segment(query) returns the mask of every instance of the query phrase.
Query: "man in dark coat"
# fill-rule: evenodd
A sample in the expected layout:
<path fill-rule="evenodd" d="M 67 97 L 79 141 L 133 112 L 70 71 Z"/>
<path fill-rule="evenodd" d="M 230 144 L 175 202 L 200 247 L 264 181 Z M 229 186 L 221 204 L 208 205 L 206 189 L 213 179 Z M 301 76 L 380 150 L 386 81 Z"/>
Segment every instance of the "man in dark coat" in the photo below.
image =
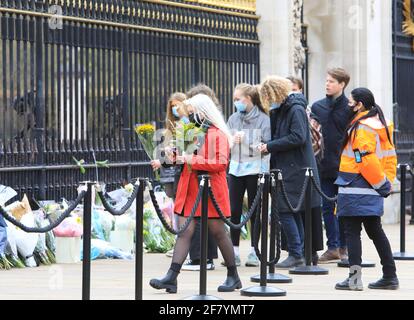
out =
<path fill-rule="evenodd" d="M 313 168 L 314 176 L 319 184 L 319 177 L 316 162 L 313 151 L 306 109 L 307 102 L 304 96 L 299 93 L 291 93 L 283 102 L 280 106 L 274 104 L 275 108 L 270 111 L 272 135 L 272 140 L 261 149 L 271 153 L 271 169 L 282 169 L 283 179 L 290 202 L 295 208 L 298 204 L 305 178 L 306 168 Z M 299 265 L 303 263 L 303 241 L 304 236 L 303 225 L 301 215 L 304 214 L 304 202 L 300 206 L 301 212 L 296 213 L 292 213 L 281 192 L 278 192 L 278 206 L 283 229 L 286 236 L 289 254 L 288 258 L 275 266 L 279 268 L 290 268 Z M 321 198 L 315 191 L 311 199 L 313 209 L 320 214 Z M 322 228 L 320 227 L 319 233 L 315 232 L 313 239 L 322 244 Z"/>
<path fill-rule="evenodd" d="M 334 197 L 337 193 L 338 189 L 334 183 L 338 175 L 342 142 L 345 136 L 346 129 L 351 120 L 353 115 L 348 106 L 348 100 L 345 95 L 344 91 L 350 80 L 348 73 L 342 68 L 334 68 L 327 71 L 326 88 L 326 97 L 314 103 L 311 110 L 313 115 L 322 126 L 322 133 L 324 141 L 324 156 L 321 160 L 319 167 L 319 171 L 321 180 L 321 186 L 324 193 L 330 197 Z M 327 238 L 327 243 L 328 249 L 319 259 L 319 263 L 330 263 L 347 259 L 347 253 L 345 236 L 341 226 L 335 213 L 335 203 L 327 200 L 323 197 L 323 202 L 322 209 Z"/>

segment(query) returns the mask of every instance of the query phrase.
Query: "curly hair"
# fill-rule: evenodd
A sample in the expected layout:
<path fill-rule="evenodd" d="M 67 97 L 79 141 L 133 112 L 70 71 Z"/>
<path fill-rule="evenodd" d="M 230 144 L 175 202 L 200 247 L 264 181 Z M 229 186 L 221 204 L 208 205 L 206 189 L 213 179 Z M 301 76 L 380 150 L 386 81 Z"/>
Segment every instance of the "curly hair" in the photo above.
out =
<path fill-rule="evenodd" d="M 272 103 L 282 103 L 288 96 L 292 89 L 292 85 L 291 81 L 285 78 L 277 76 L 269 76 L 261 83 L 259 91 L 262 104 L 265 110 L 269 110 Z"/>

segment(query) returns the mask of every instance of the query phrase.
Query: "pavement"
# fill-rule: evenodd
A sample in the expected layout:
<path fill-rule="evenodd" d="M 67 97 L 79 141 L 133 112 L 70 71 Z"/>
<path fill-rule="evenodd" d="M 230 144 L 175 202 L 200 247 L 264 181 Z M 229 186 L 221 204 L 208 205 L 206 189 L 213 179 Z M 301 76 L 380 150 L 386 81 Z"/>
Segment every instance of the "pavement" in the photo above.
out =
<path fill-rule="evenodd" d="M 346 278 L 349 269 L 336 267 L 336 264 L 320 265 L 329 271 L 329 275 L 290 275 L 294 281 L 289 284 L 268 284 L 288 292 L 285 297 L 261 298 L 254 298 L 241 296 L 239 291 L 228 293 L 217 293 L 217 287 L 224 281 L 226 274 L 226 268 L 220 265 L 221 257 L 215 261 L 216 269 L 207 273 L 208 293 L 226 300 L 277 299 L 278 300 L 348 300 L 354 299 L 393 300 L 414 299 L 414 261 L 396 261 L 398 274 L 400 282 L 400 289 L 395 291 L 371 290 L 367 288 L 369 282 L 377 280 L 382 275 L 380 262 L 374 246 L 367 235 L 363 232 L 363 258 L 376 263 L 376 267 L 363 269 L 362 278 L 365 290 L 361 292 L 338 291 L 334 289 L 335 283 Z M 75 264 L 59 264 L 35 268 L 15 269 L 7 271 L 0 270 L 0 300 L 16 299 L 21 300 L 33 299 L 48 300 L 63 300 L 81 299 L 81 286 L 82 272 L 81 263 Z M 134 299 L 134 261 L 116 260 L 100 260 L 92 262 L 91 273 L 91 299 L 115 299 L 130 300 Z M 144 300 L 178 300 L 198 293 L 199 283 L 199 272 L 189 271 L 182 271 L 178 280 L 178 294 L 171 294 L 151 288 L 148 284 L 151 278 L 162 276 L 167 270 L 171 261 L 165 254 L 153 254 L 145 253 L 144 258 L 144 276 L 143 296 Z M 250 276 L 260 273 L 258 267 L 244 267 L 250 248 L 250 241 L 242 241 L 240 247 L 242 262 L 239 272 L 244 288 L 256 285 L 249 281 Z M 385 225 L 384 229 L 390 240 L 393 251 L 399 251 L 399 225 Z M 407 226 L 406 232 L 407 236 L 406 251 L 414 254 L 414 226 Z M 280 274 L 289 275 L 287 270 L 277 270 Z M 286 257 L 286 253 L 282 253 L 282 259 Z"/>

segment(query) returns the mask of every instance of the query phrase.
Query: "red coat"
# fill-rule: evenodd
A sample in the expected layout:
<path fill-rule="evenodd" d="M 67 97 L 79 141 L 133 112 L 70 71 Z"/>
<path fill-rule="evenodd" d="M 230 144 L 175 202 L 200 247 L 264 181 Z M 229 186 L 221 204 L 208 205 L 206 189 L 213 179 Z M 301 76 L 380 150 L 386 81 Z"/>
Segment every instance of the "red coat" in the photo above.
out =
<path fill-rule="evenodd" d="M 205 136 L 205 142 L 197 154 L 192 156 L 190 163 L 191 169 L 189 165 L 185 164 L 178 184 L 175 202 L 174 212 L 177 214 L 184 212 L 184 216 L 189 216 L 194 205 L 198 193 L 199 185 L 197 177 L 197 171 L 206 171 L 210 176 L 210 181 L 212 190 L 223 213 L 228 217 L 230 216 L 230 207 L 229 192 L 227 183 L 226 172 L 229 161 L 229 144 L 226 135 L 216 127 L 212 126 L 208 130 Z M 208 218 L 218 218 L 219 216 L 212 203 L 209 197 L 208 206 Z M 201 200 L 196 212 L 196 216 L 201 216 Z"/>

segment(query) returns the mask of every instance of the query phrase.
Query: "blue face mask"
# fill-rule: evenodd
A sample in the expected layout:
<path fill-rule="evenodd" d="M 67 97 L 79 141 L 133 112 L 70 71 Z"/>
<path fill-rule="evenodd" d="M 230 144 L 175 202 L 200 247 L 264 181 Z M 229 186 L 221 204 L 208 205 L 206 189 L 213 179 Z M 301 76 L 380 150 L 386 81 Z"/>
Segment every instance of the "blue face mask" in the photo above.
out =
<path fill-rule="evenodd" d="M 179 108 L 176 106 L 175 105 L 172 109 L 172 113 L 176 118 L 180 118 L 180 116 L 177 109 Z"/>
<path fill-rule="evenodd" d="M 190 121 L 188 117 L 184 116 L 181 118 L 181 120 L 184 124 L 188 124 Z"/>
<path fill-rule="evenodd" d="M 281 104 L 277 103 L 272 103 L 270 107 L 270 110 L 275 110 L 280 108 Z"/>
<path fill-rule="evenodd" d="M 244 102 L 239 101 L 235 101 L 234 104 L 238 112 L 246 112 L 246 108 L 247 108 L 246 104 L 242 103 Z"/>

